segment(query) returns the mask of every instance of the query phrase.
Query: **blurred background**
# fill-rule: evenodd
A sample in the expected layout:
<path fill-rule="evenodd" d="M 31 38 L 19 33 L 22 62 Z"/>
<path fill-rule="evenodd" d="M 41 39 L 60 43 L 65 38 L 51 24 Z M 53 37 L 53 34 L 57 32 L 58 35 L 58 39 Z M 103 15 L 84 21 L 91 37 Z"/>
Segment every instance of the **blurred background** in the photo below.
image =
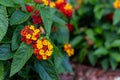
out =
<path fill-rule="evenodd" d="M 72 4 L 74 8 L 74 13 L 69 25 L 68 24 L 70 35 L 70 44 L 74 47 L 75 51 L 75 55 L 71 57 L 70 56 L 70 61 L 75 72 L 75 74 L 68 74 L 62 75 L 60 76 L 64 79 L 62 80 L 73 80 L 71 79 L 78 80 L 120 80 L 119 75 L 120 77 L 120 69 L 119 71 L 120 65 L 119 66 L 120 60 L 120 1 L 118 0 L 71 0 L 70 2 Z M 67 75 L 67 79 L 66 77 Z"/>

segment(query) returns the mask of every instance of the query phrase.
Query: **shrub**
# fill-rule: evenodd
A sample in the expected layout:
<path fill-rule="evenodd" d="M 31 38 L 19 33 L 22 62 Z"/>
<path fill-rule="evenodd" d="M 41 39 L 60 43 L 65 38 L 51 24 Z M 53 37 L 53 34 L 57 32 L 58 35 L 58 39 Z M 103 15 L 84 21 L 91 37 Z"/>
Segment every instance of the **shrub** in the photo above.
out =
<path fill-rule="evenodd" d="M 119 55 L 120 49 L 119 51 L 120 44 L 120 40 L 119 36 L 120 36 L 119 30 L 120 32 L 119 24 L 120 20 L 118 16 L 120 15 L 119 4 L 119 0 L 113 1 L 115 0 L 83 0 L 78 0 L 81 4 L 81 1 L 82 1 L 82 4 L 80 5 L 76 5 L 76 7 L 77 11 L 75 13 L 74 20 L 72 19 L 76 28 L 75 29 L 73 35 L 74 39 L 72 39 L 70 43 L 75 47 L 76 51 L 76 56 L 74 60 L 78 59 L 80 63 L 91 63 L 91 65 L 96 66 L 102 66 L 105 70 L 109 68 L 116 69 L 116 68 L 120 62 L 120 53 Z"/>
<path fill-rule="evenodd" d="M 58 74 L 66 72 L 66 71 L 71 73 L 73 72 L 70 64 L 69 61 L 68 54 L 69 56 L 74 54 L 74 50 L 71 45 L 69 43 L 69 31 L 67 25 L 72 17 L 73 11 L 73 7 L 65 0 L 58 0 L 54 1 L 46 0 L 0 0 L 0 29 L 0 72 L 0 80 L 12 80 L 19 79 L 24 80 L 22 79 L 31 80 L 36 80 L 40 79 L 45 80 L 59 80 Z M 64 48 L 65 43 L 66 44 L 70 45 L 70 46 Z M 72 53 L 69 52 L 72 50 Z"/>

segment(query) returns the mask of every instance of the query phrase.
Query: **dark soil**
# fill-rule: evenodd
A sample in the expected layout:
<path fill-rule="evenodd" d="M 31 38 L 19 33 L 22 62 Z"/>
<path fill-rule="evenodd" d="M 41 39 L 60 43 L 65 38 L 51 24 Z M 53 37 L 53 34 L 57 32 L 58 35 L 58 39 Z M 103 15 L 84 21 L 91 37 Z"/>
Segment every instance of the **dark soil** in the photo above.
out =
<path fill-rule="evenodd" d="M 95 68 L 88 66 L 77 64 L 72 64 L 73 70 L 74 70 L 74 74 L 61 74 L 60 76 L 61 80 L 120 80 L 120 69 L 116 69 L 115 71 L 111 70 L 108 70 L 106 71 L 100 68 Z"/>

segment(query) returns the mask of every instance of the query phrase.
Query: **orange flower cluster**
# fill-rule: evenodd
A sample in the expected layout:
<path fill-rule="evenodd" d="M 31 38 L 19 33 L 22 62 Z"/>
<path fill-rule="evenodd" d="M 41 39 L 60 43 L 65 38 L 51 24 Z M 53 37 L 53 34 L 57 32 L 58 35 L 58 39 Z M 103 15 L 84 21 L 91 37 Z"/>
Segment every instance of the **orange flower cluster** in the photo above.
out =
<path fill-rule="evenodd" d="M 24 42 L 26 42 L 26 44 L 30 44 L 35 42 L 40 36 L 40 29 L 35 28 L 35 26 L 33 25 L 27 26 L 29 25 L 25 26 L 25 28 L 21 30 L 21 36 L 22 36 L 21 40 Z"/>
<path fill-rule="evenodd" d="M 113 4 L 114 8 L 120 8 L 120 0 L 116 0 Z"/>
<path fill-rule="evenodd" d="M 38 60 L 45 60 L 49 59 L 49 58 L 52 54 L 53 50 L 51 49 L 53 49 L 53 45 L 46 39 L 42 38 L 44 39 L 38 39 L 34 45 L 33 46 L 34 50 L 34 54 L 35 54 Z"/>
<path fill-rule="evenodd" d="M 68 4 L 66 0 L 56 0 L 55 4 L 56 2 L 56 8 L 60 10 L 63 14 L 69 18 L 71 18 L 73 13 L 73 8 L 69 3 Z"/>
<path fill-rule="evenodd" d="M 71 45 L 72 44 L 64 44 L 64 50 L 68 55 L 69 56 L 75 55 L 74 54 L 74 50 Z"/>

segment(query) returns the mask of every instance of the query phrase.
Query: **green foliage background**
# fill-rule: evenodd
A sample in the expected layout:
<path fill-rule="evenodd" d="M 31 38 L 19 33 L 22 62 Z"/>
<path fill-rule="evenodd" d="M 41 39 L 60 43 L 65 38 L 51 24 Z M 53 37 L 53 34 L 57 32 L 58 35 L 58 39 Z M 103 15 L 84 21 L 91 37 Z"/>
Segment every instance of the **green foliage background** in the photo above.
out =
<path fill-rule="evenodd" d="M 89 65 L 89 64 L 93 66 L 101 67 L 106 70 L 110 68 L 111 68 L 114 70 L 116 69 L 120 62 L 120 26 L 120 17 L 119 19 L 120 12 L 119 14 L 120 10 L 119 9 L 115 9 L 113 5 L 114 0 L 82 0 L 82 4 L 76 6 L 80 6 L 80 8 L 76 10 L 75 14 L 72 21 L 75 26 L 75 30 L 72 36 L 71 43 L 75 48 L 76 50 L 76 55 L 73 60 L 75 61 Z M 75 3 L 74 1 L 73 3 Z"/>

